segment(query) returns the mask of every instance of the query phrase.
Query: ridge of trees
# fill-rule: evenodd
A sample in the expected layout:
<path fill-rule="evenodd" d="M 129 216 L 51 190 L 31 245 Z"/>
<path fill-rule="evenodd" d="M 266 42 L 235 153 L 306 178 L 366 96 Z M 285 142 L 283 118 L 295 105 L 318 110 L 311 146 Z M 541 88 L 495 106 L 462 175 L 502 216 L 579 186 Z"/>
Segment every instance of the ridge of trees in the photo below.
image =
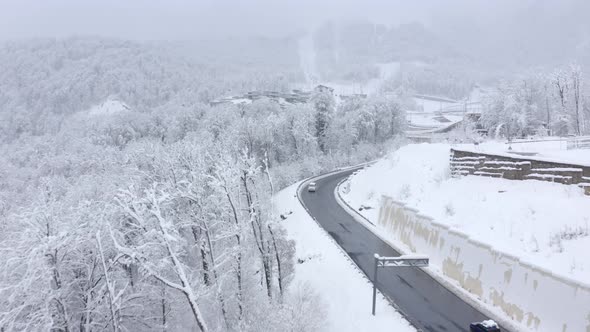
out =
<path fill-rule="evenodd" d="M 373 159 L 403 131 L 405 118 L 400 96 L 358 98 L 337 105 L 330 94 L 318 94 L 312 99 L 324 102 L 283 107 L 267 99 L 247 105 L 224 105 L 212 107 L 204 103 L 203 91 L 218 91 L 248 83 L 275 86 L 275 75 L 250 77 L 244 82 L 240 73 L 224 78 L 206 74 L 193 80 L 189 64 L 168 64 L 168 57 L 156 57 L 149 48 L 144 55 L 142 45 L 82 38 L 71 41 L 36 42 L 13 45 L 2 49 L 0 58 L 19 60 L 8 65 L 13 72 L 0 76 L 2 129 L 0 157 L 0 329 L 8 331 L 41 330 L 63 331 L 134 330 L 268 331 L 315 330 L 324 323 L 320 296 L 306 285 L 292 285 L 295 265 L 293 241 L 289 240 L 272 205 L 273 193 L 304 177 L 337 167 Z M 93 102 L 109 96 L 130 106 L 117 112 L 100 114 L 85 111 Z M 105 61 L 103 72 L 92 79 L 87 78 L 90 63 Z M 50 54 L 68 54 L 57 69 L 44 66 L 59 58 Z M 94 90 L 87 88 L 109 76 L 117 77 L 99 84 Z M 102 57 L 111 53 L 112 61 Z"/>

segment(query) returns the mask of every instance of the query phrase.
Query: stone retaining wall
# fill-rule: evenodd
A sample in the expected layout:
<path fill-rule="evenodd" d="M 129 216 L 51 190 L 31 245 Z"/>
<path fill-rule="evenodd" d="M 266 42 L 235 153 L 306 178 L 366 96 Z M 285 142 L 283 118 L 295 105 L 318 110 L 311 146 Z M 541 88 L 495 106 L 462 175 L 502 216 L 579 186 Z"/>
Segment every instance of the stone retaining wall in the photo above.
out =
<path fill-rule="evenodd" d="M 493 177 L 515 180 L 537 180 L 555 182 L 565 184 L 575 184 L 584 189 L 586 194 L 590 196 L 590 167 L 586 166 L 529 159 L 520 157 L 503 156 L 476 152 L 451 149 L 451 154 L 450 163 L 453 176 L 473 175 Z"/>

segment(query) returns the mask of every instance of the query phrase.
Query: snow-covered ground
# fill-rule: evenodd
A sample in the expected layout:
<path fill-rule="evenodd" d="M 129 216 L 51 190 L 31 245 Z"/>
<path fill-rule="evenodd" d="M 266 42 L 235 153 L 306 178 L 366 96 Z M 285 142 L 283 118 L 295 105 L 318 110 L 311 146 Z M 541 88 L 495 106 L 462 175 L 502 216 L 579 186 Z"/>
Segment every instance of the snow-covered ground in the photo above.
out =
<path fill-rule="evenodd" d="M 576 186 L 531 180 L 519 181 L 473 176 L 451 179 L 449 169 L 449 151 L 452 146 L 445 144 L 413 144 L 402 148 L 352 177 L 349 184 L 350 190 L 343 191 L 344 198 L 354 207 L 369 206 L 373 209 L 363 209 L 362 214 L 376 222 L 381 195 L 387 195 L 410 206 L 431 217 L 438 222 L 459 230 L 502 251 L 518 256 L 523 260 L 570 278 L 586 282 L 590 279 L 590 255 L 580 254 L 590 250 L 590 197 L 584 195 L 582 190 Z"/>
<path fill-rule="evenodd" d="M 321 295 L 322 301 L 326 308 L 326 322 L 325 331 L 394 331 L 399 332 L 416 330 L 383 298 L 378 296 L 376 317 L 371 315 L 372 286 L 362 273 L 329 236 L 308 214 L 295 195 L 298 184 L 294 184 L 278 193 L 275 197 L 275 210 L 288 218 L 282 222 L 288 233 L 288 237 L 296 241 L 296 258 L 300 263 L 296 264 L 295 277 L 291 284 L 292 291 L 296 291 L 301 285 L 308 284 Z"/>
<path fill-rule="evenodd" d="M 408 123 L 414 131 L 422 128 L 427 129 L 436 129 L 443 128 L 458 122 L 462 120 L 464 116 L 456 115 L 436 115 L 432 113 L 414 112 L 407 112 L 406 116 Z"/>
<path fill-rule="evenodd" d="M 110 98 L 101 103 L 90 108 L 87 112 L 90 115 L 108 115 L 131 109 L 126 104 L 120 101 Z"/>
<path fill-rule="evenodd" d="M 442 98 L 438 99 L 438 97 L 416 96 L 414 99 L 418 107 L 418 111 L 408 111 L 406 116 L 409 126 L 408 131 L 412 133 L 427 130 L 432 130 L 441 129 L 458 122 L 463 119 L 463 112 L 465 109 L 465 105 L 461 102 L 454 102 Z M 469 105 L 469 110 L 472 108 Z"/>
<path fill-rule="evenodd" d="M 526 158 L 530 158 L 542 160 L 585 165 L 590 166 L 590 149 L 567 149 L 567 141 L 572 138 L 548 137 L 544 138 L 525 140 L 515 140 L 511 145 L 505 142 L 493 141 L 487 141 L 476 146 L 472 145 L 457 145 L 456 147 L 464 150 L 495 154 L 506 155 L 518 157 L 515 153 L 524 153 L 528 155 Z"/>

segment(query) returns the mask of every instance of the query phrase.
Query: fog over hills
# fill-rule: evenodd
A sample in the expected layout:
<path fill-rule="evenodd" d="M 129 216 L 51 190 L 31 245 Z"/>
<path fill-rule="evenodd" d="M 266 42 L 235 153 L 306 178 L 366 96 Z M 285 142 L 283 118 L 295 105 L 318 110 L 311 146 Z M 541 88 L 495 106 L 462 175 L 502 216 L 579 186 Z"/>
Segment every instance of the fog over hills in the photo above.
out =
<path fill-rule="evenodd" d="M 340 185 L 372 161 L 381 160 L 360 187 L 345 185 L 357 211 L 377 215 L 381 193 L 436 209 L 435 217 L 448 219 L 449 227 L 478 223 L 470 217 L 455 224 L 451 217 L 467 216 L 474 210 L 459 211 L 466 191 L 489 211 L 502 210 L 501 199 L 541 193 L 546 200 L 514 207 L 499 230 L 492 232 L 494 214 L 475 230 L 502 238 L 480 239 L 486 248 L 501 243 L 518 247 L 514 252 L 530 256 L 553 274 L 584 278 L 590 262 L 568 246 L 588 247 L 588 217 L 573 207 L 590 193 L 590 159 L 578 149 L 590 146 L 590 2 L 586 0 L 420 0 L 195 0 L 54 0 L 0 0 L 0 331 L 90 332 L 95 331 L 408 331 L 435 326 L 450 331 L 484 318 L 486 311 L 455 295 L 448 285 L 477 284 L 483 266 L 462 273 L 463 263 L 449 256 L 451 276 L 461 279 L 441 284 L 418 270 L 415 278 L 389 278 L 390 293 L 375 298 L 380 307 L 375 317 L 367 308 L 373 271 L 358 270 L 376 263 L 373 250 L 396 252 L 372 232 L 377 222 L 366 228 L 334 196 Z M 564 315 L 525 307 L 542 301 L 511 294 L 518 286 L 498 288 L 513 276 L 494 258 L 493 297 L 474 299 L 483 307 L 507 304 L 490 310 L 511 322 L 555 330 L 587 325 L 587 300 Z M 568 158 L 582 165 L 534 166 L 530 161 L 512 162 L 515 152 L 519 157 Z M 555 182 L 520 190 L 516 177 Z M 461 205 L 433 195 L 433 203 L 422 198 L 444 187 Z M 566 224 L 557 204 L 575 195 Z M 449 163 L 449 150 L 459 145 L 470 150 Z M 485 163 L 479 148 L 505 155 Z M 528 314 L 501 313 L 505 306 L 513 311 L 512 299 Z M 480 177 L 481 186 L 458 177 L 466 174 Z M 511 146 L 536 142 L 537 152 Z M 406 154 L 406 164 L 395 161 L 402 145 Z M 386 305 L 397 300 L 414 311 Z M 528 227 L 536 222 L 543 210 L 543 227 Z M 583 294 L 581 287 L 557 295 Z M 510 223 L 528 219 L 513 231 Z M 550 191 L 569 185 L 559 196 Z M 486 200 L 486 190 L 499 200 Z M 444 259 L 440 249 L 431 257 Z M 454 243 L 446 242 L 453 256 Z M 402 289 L 400 298 L 389 296 Z"/>

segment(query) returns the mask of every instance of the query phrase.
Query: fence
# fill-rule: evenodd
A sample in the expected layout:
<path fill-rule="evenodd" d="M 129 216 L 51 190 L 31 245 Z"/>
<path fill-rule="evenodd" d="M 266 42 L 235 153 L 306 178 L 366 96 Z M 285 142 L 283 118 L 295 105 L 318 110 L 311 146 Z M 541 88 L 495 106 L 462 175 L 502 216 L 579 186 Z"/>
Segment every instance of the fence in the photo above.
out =
<path fill-rule="evenodd" d="M 586 136 L 587 137 L 573 137 L 568 139 L 567 142 L 567 148 L 568 150 L 577 149 L 590 149 L 590 137 Z"/>

